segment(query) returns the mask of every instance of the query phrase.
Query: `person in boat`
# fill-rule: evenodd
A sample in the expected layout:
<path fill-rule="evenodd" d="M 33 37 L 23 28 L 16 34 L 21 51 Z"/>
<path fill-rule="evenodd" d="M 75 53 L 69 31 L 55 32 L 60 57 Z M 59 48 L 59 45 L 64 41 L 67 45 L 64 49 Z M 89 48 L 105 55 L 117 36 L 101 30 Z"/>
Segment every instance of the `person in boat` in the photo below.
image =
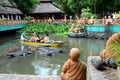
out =
<path fill-rule="evenodd" d="M 71 24 L 71 29 L 70 27 L 69 32 L 73 32 L 74 30 L 74 24 Z"/>
<path fill-rule="evenodd" d="M 21 40 L 23 41 L 27 41 L 28 37 L 27 37 L 25 32 L 24 31 L 21 35 Z"/>
<path fill-rule="evenodd" d="M 31 36 L 29 41 L 36 42 L 37 40 L 36 33 L 34 32 L 32 36 Z"/>
<path fill-rule="evenodd" d="M 37 42 L 44 42 L 44 38 L 41 38 L 38 34 L 37 36 Z"/>
<path fill-rule="evenodd" d="M 44 38 L 44 42 L 48 42 L 50 39 L 49 40 L 49 35 L 47 33 L 46 36 Z"/>
<path fill-rule="evenodd" d="M 79 25 L 77 24 L 75 29 L 74 27 L 74 33 L 78 33 L 79 31 Z"/>
<path fill-rule="evenodd" d="M 80 50 L 77 48 L 73 48 L 70 50 L 69 57 L 70 55 L 70 59 L 68 59 L 65 63 L 62 68 L 62 71 L 60 75 L 62 79 L 63 80 L 86 80 L 86 64 L 81 61 L 79 61 L 80 54 Z"/>
<path fill-rule="evenodd" d="M 41 38 L 38 34 L 37 36 L 37 42 L 40 42 L 41 40 Z"/>

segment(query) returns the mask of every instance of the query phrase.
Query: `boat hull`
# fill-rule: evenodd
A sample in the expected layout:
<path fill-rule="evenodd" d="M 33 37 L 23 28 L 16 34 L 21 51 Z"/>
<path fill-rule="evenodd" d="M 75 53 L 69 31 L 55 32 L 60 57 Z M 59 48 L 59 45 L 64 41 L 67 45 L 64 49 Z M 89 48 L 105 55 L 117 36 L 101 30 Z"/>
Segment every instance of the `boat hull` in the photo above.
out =
<path fill-rule="evenodd" d="M 81 33 L 77 33 L 69 32 L 68 35 L 68 37 L 78 38 L 82 38 L 86 37 L 85 33 L 83 32 L 84 33 L 79 32 Z"/>
<path fill-rule="evenodd" d="M 20 41 L 20 44 L 23 44 L 33 46 L 38 46 L 36 47 L 40 46 L 53 47 L 59 47 L 63 45 L 64 43 L 63 42 L 59 43 L 47 43 L 35 42 L 31 42 L 25 41 L 27 42 L 24 41 Z"/>

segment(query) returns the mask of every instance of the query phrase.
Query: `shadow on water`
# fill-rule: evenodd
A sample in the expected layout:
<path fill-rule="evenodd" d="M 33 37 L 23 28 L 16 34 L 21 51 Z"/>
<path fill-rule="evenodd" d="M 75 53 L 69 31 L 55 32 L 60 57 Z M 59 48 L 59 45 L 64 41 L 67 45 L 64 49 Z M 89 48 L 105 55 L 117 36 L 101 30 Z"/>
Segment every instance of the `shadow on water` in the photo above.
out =
<path fill-rule="evenodd" d="M 66 42 L 63 46 L 58 48 L 46 47 L 29 47 L 31 46 L 22 47 L 20 46 L 18 38 L 17 40 L 11 40 L 9 43 L 11 42 L 11 45 L 14 41 L 15 45 L 15 46 L 12 46 L 12 48 L 16 47 L 16 44 L 19 46 L 19 47 L 20 48 L 15 51 L 18 52 L 22 50 L 26 50 L 26 49 L 33 52 L 33 54 L 28 55 L 24 56 L 20 56 L 12 58 L 5 58 L 0 60 L 0 73 L 17 74 L 29 74 L 33 75 L 50 76 L 55 76 L 60 74 L 61 70 L 62 67 L 64 63 L 69 57 L 69 50 L 74 47 L 75 47 L 79 48 L 81 52 L 81 56 L 80 60 L 87 62 L 86 61 L 88 56 L 91 55 L 99 55 L 100 50 L 102 50 L 103 49 L 105 45 L 105 41 L 101 40 L 95 40 L 89 39 L 83 38 L 85 39 L 75 38 L 71 38 L 59 36 L 52 36 L 51 39 L 61 40 L 65 40 Z M 4 43 L 7 44 L 7 43 L 8 42 Z M 7 45 L 10 46 L 10 44 Z M 52 55 L 47 55 L 50 54 Z"/>

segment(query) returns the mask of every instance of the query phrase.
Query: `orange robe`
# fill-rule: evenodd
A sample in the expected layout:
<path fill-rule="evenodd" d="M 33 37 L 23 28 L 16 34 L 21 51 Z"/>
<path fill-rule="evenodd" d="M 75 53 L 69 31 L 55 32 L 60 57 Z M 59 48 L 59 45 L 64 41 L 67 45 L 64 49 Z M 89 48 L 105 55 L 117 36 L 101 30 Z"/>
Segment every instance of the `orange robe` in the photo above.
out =
<path fill-rule="evenodd" d="M 80 61 L 77 61 L 75 62 L 69 59 L 68 59 L 63 66 L 62 70 L 61 77 L 63 80 L 86 80 L 86 65 Z"/>

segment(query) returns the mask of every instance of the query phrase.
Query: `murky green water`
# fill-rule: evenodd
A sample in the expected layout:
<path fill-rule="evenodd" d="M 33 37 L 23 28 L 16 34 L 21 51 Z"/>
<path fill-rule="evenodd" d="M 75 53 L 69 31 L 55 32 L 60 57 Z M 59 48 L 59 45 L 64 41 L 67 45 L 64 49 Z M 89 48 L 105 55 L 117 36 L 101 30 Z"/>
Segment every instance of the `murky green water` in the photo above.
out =
<path fill-rule="evenodd" d="M 0 73 L 17 74 L 28 74 L 33 75 L 50 76 L 48 75 L 54 76 L 59 75 L 61 71 L 62 66 L 64 63 L 69 57 L 68 52 L 69 54 L 69 50 L 73 47 L 76 47 L 80 49 L 81 53 L 80 61 L 81 60 L 85 62 L 86 62 L 88 56 L 93 55 L 99 55 L 100 50 L 102 50 L 105 46 L 105 42 L 107 41 L 101 40 L 97 40 L 82 38 L 84 39 L 76 38 L 71 38 L 60 36 L 51 36 L 51 39 L 58 40 L 65 40 L 66 42 L 62 47 L 58 48 L 43 48 L 43 47 L 36 50 L 35 50 L 33 54 L 28 54 L 30 55 L 16 57 L 12 58 L 8 58 L 6 57 L 1 59 L 0 64 Z M 0 41 L 1 46 L 0 49 L 1 50 L 5 48 L 5 46 L 8 47 L 12 46 L 13 48 L 14 43 L 16 46 L 16 44 L 20 45 L 19 43 L 19 39 L 15 39 L 17 38 L 16 37 L 12 38 L 9 41 L 5 40 L 9 38 L 4 38 L 4 41 Z M 47 53 L 50 52 L 54 54 L 51 56 L 47 56 Z M 64 53 L 59 52 L 60 49 Z M 20 49 L 17 50 L 20 51 Z M 13 45 L 11 45 L 12 43 Z M 58 51 L 56 51 L 57 49 Z M 45 51 L 42 51 L 43 50 Z"/>

